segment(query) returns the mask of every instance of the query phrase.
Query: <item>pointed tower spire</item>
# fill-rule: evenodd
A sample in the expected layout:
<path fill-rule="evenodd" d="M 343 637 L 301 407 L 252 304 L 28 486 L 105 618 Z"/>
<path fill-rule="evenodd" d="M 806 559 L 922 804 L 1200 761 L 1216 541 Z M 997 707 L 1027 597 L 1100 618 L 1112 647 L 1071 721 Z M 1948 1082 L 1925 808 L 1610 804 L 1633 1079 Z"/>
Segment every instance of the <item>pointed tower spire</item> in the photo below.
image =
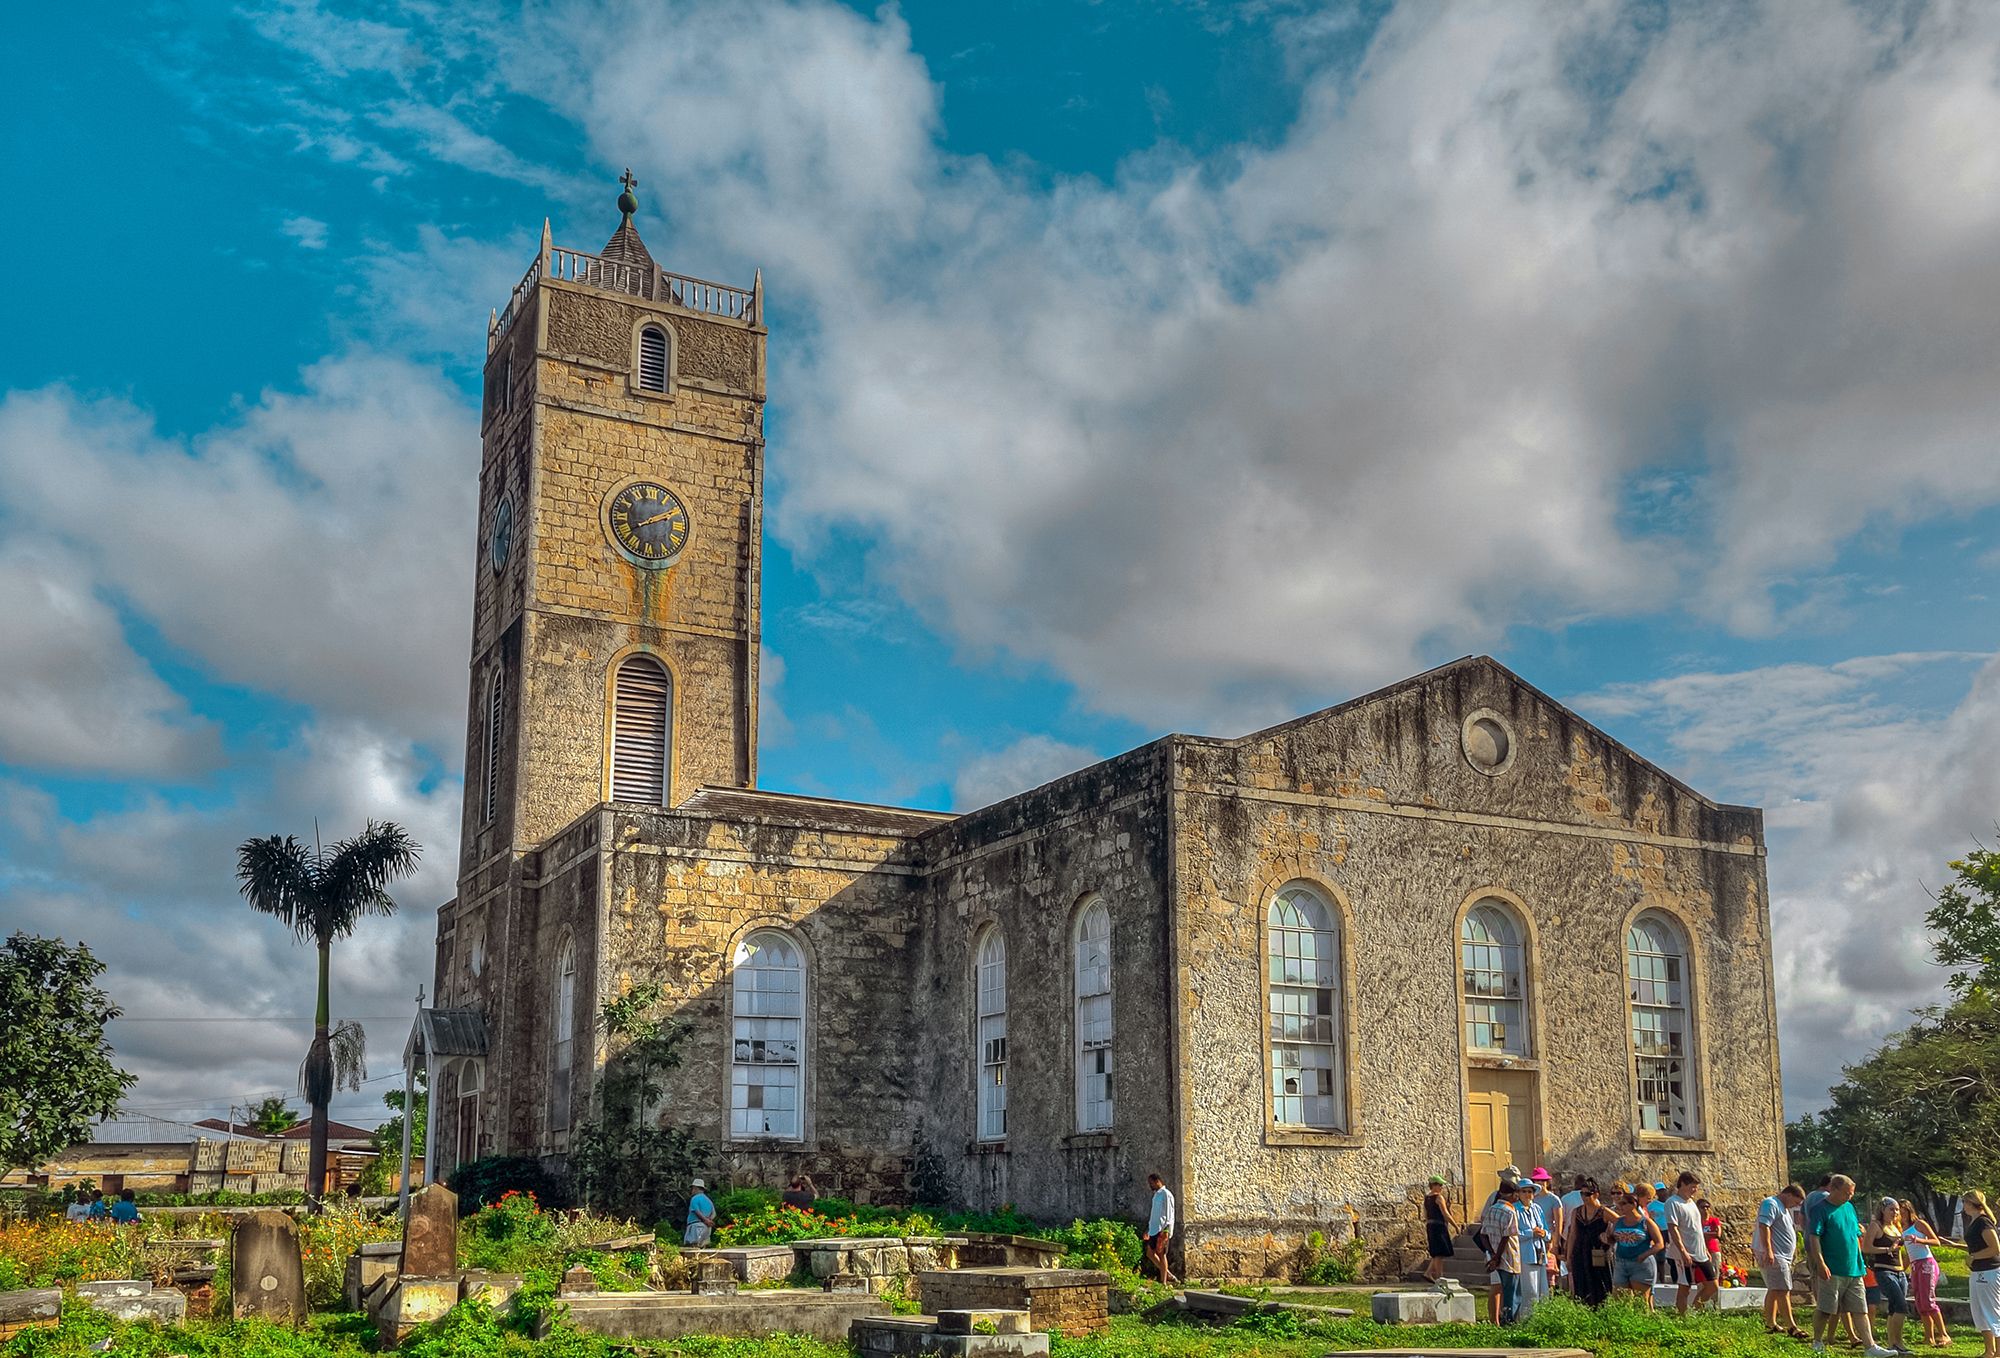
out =
<path fill-rule="evenodd" d="M 540 240 L 540 259 L 546 267 L 552 253 L 552 236 L 549 218 L 545 217 Z"/>
<path fill-rule="evenodd" d="M 622 217 L 620 224 L 601 253 L 604 260 L 643 267 L 646 272 L 644 277 L 649 280 L 656 265 L 642 241 L 633 220 L 638 205 L 634 190 L 638 182 L 628 167 L 619 180 L 623 190 L 616 201 Z"/>
<path fill-rule="evenodd" d="M 761 266 L 754 271 L 750 320 L 752 324 L 762 324 L 764 303 Z"/>

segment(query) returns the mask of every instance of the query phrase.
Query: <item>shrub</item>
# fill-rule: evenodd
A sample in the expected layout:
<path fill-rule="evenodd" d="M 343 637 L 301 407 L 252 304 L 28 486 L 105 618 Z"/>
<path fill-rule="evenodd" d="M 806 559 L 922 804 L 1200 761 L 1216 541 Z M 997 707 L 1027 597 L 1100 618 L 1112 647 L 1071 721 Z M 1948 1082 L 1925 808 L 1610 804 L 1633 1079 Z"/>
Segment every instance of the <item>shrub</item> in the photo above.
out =
<path fill-rule="evenodd" d="M 799 1240 L 855 1234 L 858 1224 L 852 1217 L 830 1218 L 813 1209 L 795 1207 L 779 1204 L 766 1207 L 722 1226 L 715 1232 L 714 1245 L 723 1248 L 784 1244 Z"/>
<path fill-rule="evenodd" d="M 1143 1259 L 1143 1242 L 1137 1230 L 1127 1222 L 1099 1218 L 1090 1221 L 1076 1219 L 1067 1227 L 1045 1232 L 1048 1238 L 1064 1246 L 1065 1253 L 1062 1261 L 1063 1267 L 1103 1269 L 1108 1272 L 1137 1272 Z"/>
<path fill-rule="evenodd" d="M 718 1193 L 714 1198 L 717 1226 L 723 1225 L 740 1217 L 753 1216 L 762 1210 L 779 1205 L 780 1195 L 775 1191 L 758 1187 L 739 1187 Z"/>
<path fill-rule="evenodd" d="M 557 1224 L 555 1218 L 542 1210 L 534 1193 L 509 1190 L 465 1220 L 461 1230 L 461 1253 L 468 1267 L 500 1272 L 526 1272 L 536 1269 L 558 1269 L 563 1255 L 557 1240 Z"/>
<path fill-rule="evenodd" d="M 401 1238 L 402 1228 L 397 1215 L 365 1212 L 353 1203 L 335 1201 L 323 1212 L 301 1218 L 299 1222 L 299 1238 L 308 1303 L 315 1308 L 331 1308 L 342 1296 L 347 1258 L 363 1243 Z"/>
<path fill-rule="evenodd" d="M 1358 1235 L 1352 1235 L 1338 1247 L 1329 1247 L 1320 1231 L 1311 1231 L 1307 1239 L 1307 1260 L 1299 1276 L 1300 1283 L 1312 1286 L 1332 1286 L 1352 1284 L 1358 1280 L 1366 1246 Z"/>
<path fill-rule="evenodd" d="M 510 1191 L 531 1194 L 545 1207 L 567 1206 L 564 1183 L 546 1170 L 538 1158 L 530 1156 L 489 1156 L 460 1165 L 447 1179 L 448 1186 L 458 1197 L 462 1217 L 495 1201 Z"/>

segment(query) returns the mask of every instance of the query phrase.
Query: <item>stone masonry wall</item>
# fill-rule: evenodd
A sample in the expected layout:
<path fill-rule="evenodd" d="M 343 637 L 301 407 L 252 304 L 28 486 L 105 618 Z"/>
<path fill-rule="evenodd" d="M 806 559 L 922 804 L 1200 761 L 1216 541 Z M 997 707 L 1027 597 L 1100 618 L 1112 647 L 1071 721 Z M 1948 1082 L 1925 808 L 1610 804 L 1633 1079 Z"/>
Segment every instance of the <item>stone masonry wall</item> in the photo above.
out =
<path fill-rule="evenodd" d="M 903 813 L 900 826 L 865 825 L 830 804 L 770 799 L 775 810 L 728 819 L 616 811 L 610 869 L 607 998 L 647 979 L 665 984 L 675 1015 L 693 1025 L 682 1068 L 669 1077 L 666 1117 L 721 1146 L 728 1177 L 780 1188 L 794 1172 L 811 1172 L 822 1191 L 866 1201 L 907 1201 L 915 1102 L 913 1040 L 922 1023 L 912 1009 L 914 940 L 923 895 L 908 856 L 908 835 L 937 821 L 924 813 Z M 797 1141 L 733 1138 L 729 1130 L 731 970 L 736 945 L 755 928 L 780 928 L 802 943 L 808 961 L 803 1138 Z"/>
<path fill-rule="evenodd" d="M 1026 1213 L 1054 1220 L 1082 1216 L 1142 1217 L 1149 1199 L 1143 1176 L 1170 1163 L 1173 1071 L 1166 1015 L 1171 962 L 1166 925 L 1167 867 L 1163 747 L 1156 744 L 951 822 L 927 835 L 921 847 L 930 874 L 918 987 L 925 1074 L 922 1092 L 925 1146 L 946 1176 L 953 1199 L 988 1208 L 1010 1202 Z M 1093 896 L 1107 903 L 1112 924 L 1114 1126 L 1107 1132 L 1078 1132 L 1073 931 L 1082 905 Z M 986 1144 L 977 1138 L 974 951 L 987 927 L 1003 929 L 1008 959 L 1007 1138 Z"/>
<path fill-rule="evenodd" d="M 1415 1229 L 1412 1191 L 1433 1171 L 1463 1183 L 1467 1161 L 1465 1079 L 1457 977 L 1457 928 L 1462 909 L 1489 892 L 1509 901 L 1527 922 L 1530 1054 L 1514 1064 L 1538 1084 L 1530 1155 L 1562 1175 L 1669 1177 L 1692 1166 L 1720 1204 L 1752 1200 L 1771 1190 L 1783 1162 L 1760 825 L 1755 811 L 1711 805 L 1634 758 L 1490 662 L 1471 662 L 1368 702 L 1237 742 L 1177 740 L 1178 944 L 1184 967 L 1176 1006 L 1186 1053 L 1183 1210 L 1190 1271 L 1252 1276 L 1296 1263 L 1298 1242 L 1313 1228 L 1342 1239 L 1353 1208 L 1378 1251 Z M 1276 891 L 1295 879 L 1312 884 L 1343 913 L 1344 1033 L 1351 1102 L 1348 1128 L 1332 1135 L 1271 1127 L 1265 1063 L 1264 914 Z M 1693 946 L 1695 1048 L 1700 1054 L 1702 1135 L 1685 1140 L 1639 1133 L 1634 1119 L 1622 949 L 1628 920 L 1644 907 L 1679 919 Z M 1460 747 L 1463 717 L 1481 707 L 1502 713 L 1515 735 L 1511 764 L 1491 778 L 1469 766 Z"/>

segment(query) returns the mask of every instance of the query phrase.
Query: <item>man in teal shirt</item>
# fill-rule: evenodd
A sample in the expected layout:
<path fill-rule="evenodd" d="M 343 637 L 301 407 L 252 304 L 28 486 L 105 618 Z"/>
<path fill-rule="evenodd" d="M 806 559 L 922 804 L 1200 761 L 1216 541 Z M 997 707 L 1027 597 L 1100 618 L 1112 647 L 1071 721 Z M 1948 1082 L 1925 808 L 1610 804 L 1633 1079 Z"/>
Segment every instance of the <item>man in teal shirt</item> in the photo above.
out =
<path fill-rule="evenodd" d="M 1859 1330 L 1866 1358 L 1893 1358 L 1894 1351 L 1876 1345 L 1867 1308 L 1863 1278 L 1865 1271 L 1859 1248 L 1860 1223 L 1851 1201 L 1855 1186 L 1851 1177 L 1834 1175 L 1829 1185 L 1826 1209 L 1807 1235 L 1808 1251 L 1812 1258 L 1817 1293 L 1812 1348 L 1816 1352 L 1826 1352 L 1825 1336 L 1837 1314 L 1849 1314 Z"/>

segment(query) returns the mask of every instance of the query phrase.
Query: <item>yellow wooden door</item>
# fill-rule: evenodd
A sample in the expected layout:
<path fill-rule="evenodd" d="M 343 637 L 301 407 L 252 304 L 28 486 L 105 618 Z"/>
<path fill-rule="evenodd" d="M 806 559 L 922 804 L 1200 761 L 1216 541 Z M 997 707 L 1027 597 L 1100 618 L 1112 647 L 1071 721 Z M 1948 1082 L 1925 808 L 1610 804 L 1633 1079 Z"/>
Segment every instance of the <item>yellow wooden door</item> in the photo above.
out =
<path fill-rule="evenodd" d="M 1529 1167 L 1522 1158 L 1533 1159 L 1531 1126 L 1532 1076 L 1529 1072 L 1474 1068 L 1468 1071 L 1467 1119 L 1468 1125 L 1468 1212 L 1478 1213 L 1497 1185 L 1499 1169 L 1511 1163 L 1526 1171 Z"/>

